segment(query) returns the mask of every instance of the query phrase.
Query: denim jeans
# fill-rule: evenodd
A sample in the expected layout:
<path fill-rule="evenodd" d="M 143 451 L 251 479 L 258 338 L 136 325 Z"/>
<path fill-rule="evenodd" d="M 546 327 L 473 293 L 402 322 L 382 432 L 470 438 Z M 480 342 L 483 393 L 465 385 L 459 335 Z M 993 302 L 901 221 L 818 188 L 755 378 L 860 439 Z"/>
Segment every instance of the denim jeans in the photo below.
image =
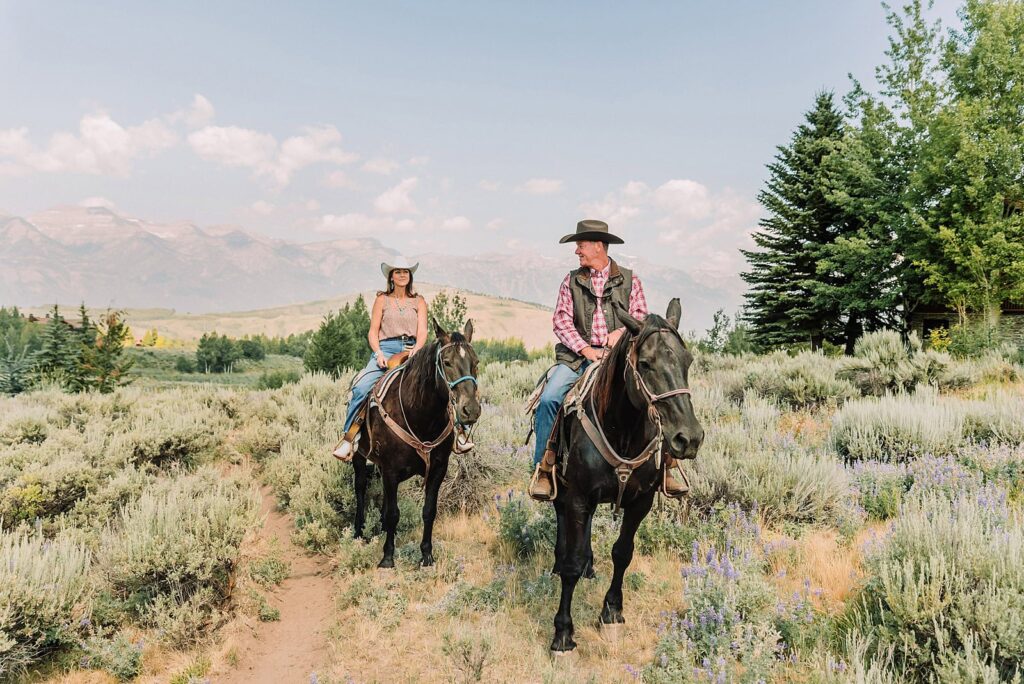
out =
<path fill-rule="evenodd" d="M 385 370 L 378 366 L 375 355 L 371 354 L 369 361 L 362 371 L 356 376 L 352 389 L 352 396 L 349 403 L 343 431 L 347 432 L 360 408 L 366 400 L 374 383 L 384 374 Z M 401 339 L 380 341 L 379 346 L 385 357 L 388 358 L 403 351 L 404 347 Z"/>
<path fill-rule="evenodd" d="M 540 463 L 557 414 L 568 391 L 586 368 L 590 362 L 586 360 L 578 372 L 563 364 L 556 364 L 549 373 L 547 383 L 536 408 L 534 428 L 536 441 L 535 446 L 534 464 Z"/>

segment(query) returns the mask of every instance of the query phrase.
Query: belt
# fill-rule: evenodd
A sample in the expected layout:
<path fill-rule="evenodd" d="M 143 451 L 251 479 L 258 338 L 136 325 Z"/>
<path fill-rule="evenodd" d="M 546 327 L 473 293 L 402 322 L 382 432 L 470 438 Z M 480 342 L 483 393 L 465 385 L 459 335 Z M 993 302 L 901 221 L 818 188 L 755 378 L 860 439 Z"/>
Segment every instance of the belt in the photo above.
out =
<path fill-rule="evenodd" d="M 400 341 L 404 344 L 415 344 L 416 340 L 415 336 L 405 335 L 391 337 L 380 340 L 381 342 Z"/>

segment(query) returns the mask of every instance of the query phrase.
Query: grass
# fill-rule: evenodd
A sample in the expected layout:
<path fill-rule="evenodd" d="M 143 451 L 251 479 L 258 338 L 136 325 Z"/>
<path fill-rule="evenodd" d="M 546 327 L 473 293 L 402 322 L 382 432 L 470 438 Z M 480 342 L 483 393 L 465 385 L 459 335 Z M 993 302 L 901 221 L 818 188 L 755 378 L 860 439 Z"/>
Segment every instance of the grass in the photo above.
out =
<path fill-rule="evenodd" d="M 138 382 L 110 396 L 69 396 L 47 390 L 0 401 L 0 508 L 4 513 L 0 566 L 0 665 L 36 680 L 87 682 L 71 653 L 89 639 L 97 666 L 165 681 L 202 681 L 217 645 L 188 635 L 210 635 L 237 610 L 269 622 L 278 617 L 265 596 L 289 574 L 289 560 L 272 547 L 245 558 L 238 549 L 256 524 L 252 494 L 258 479 L 269 485 L 295 522 L 294 538 L 336 565 L 333 652 L 318 681 L 430 681 L 659 682 L 697 676 L 739 681 L 844 681 L 843 671 L 893 681 L 909 663 L 914 678 L 1011 675 L 1012 663 L 987 656 L 992 642 L 1011 653 L 1013 624 L 985 608 L 994 596 L 1008 606 L 1021 597 L 1020 571 L 994 557 L 1020 555 L 1020 509 L 1024 496 L 1018 367 L 992 373 L 944 359 L 946 376 L 974 380 L 877 397 L 874 374 L 844 381 L 842 362 L 814 357 L 700 357 L 693 373 L 697 408 L 709 436 L 696 462 L 686 462 L 695 490 L 688 513 L 662 501 L 643 526 L 625 587 L 625 633 L 618 643 L 604 641 L 595 625 L 612 568 L 609 554 L 617 529 L 604 507 L 593 524 L 597 579 L 580 581 L 574 606 L 579 656 L 569 663 L 548 658 L 560 581 L 551 575 L 550 511 L 523 498 L 530 451 L 520 446 L 529 424 L 521 405 L 546 363 L 490 364 L 480 375 L 483 409 L 472 458 L 456 459 L 435 530 L 435 569 L 418 569 L 420 489 L 415 479 L 403 487 L 395 571 L 377 572 L 381 540 L 353 541 L 351 468 L 325 456 L 336 441 L 345 406 L 347 381 L 308 376 L 278 389 L 255 390 L 260 375 L 293 369 L 298 360 L 278 356 L 235 374 L 193 377 L 174 372 L 175 350 L 136 350 Z M 927 589 L 956 598 L 958 614 L 912 623 L 898 606 L 909 606 Z M 379 527 L 378 484 L 371 486 L 368 532 Z M 976 591 L 964 577 L 996 577 L 999 587 Z M 940 568 L 949 581 L 901 569 Z M 857 612 L 866 596 L 871 606 L 891 604 L 881 612 Z M 943 551 L 946 541 L 960 549 L 955 560 Z M 736 634 L 744 648 L 729 648 Z"/>

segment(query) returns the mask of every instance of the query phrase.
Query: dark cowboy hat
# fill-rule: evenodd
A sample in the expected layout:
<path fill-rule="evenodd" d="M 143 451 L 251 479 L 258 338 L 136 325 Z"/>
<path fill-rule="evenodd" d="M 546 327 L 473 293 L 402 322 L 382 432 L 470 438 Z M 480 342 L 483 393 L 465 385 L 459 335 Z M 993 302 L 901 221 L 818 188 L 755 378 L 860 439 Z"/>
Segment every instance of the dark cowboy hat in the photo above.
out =
<path fill-rule="evenodd" d="M 566 235 L 560 239 L 559 243 L 575 242 L 583 240 L 592 241 L 598 241 L 611 244 L 624 244 L 624 240 L 609 232 L 607 223 L 597 220 L 583 220 L 577 223 L 576 232 Z"/>

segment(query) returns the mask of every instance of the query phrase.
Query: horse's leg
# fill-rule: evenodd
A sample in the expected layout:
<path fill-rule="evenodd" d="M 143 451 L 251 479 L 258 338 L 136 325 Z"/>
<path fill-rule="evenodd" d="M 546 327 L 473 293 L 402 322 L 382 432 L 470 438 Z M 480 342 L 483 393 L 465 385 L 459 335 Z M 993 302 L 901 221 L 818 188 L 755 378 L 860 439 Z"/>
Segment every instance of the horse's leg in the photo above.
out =
<path fill-rule="evenodd" d="M 616 624 L 623 623 L 622 609 L 623 605 L 622 586 L 625 571 L 631 562 L 634 551 L 634 538 L 639 525 L 650 511 L 656 491 L 652 490 L 649 494 L 625 507 L 619 535 L 612 549 L 612 557 L 614 568 L 612 580 L 605 597 L 600 618 L 601 624 Z"/>
<path fill-rule="evenodd" d="M 384 503 L 382 513 L 382 524 L 386 535 L 383 552 L 383 559 L 378 563 L 378 568 L 394 568 L 395 536 L 400 514 L 397 498 L 398 494 L 398 480 L 388 473 L 382 473 L 382 482 L 384 494 Z"/>
<path fill-rule="evenodd" d="M 585 579 L 593 579 L 597 577 L 594 568 L 594 557 L 592 545 L 592 532 L 593 512 L 587 519 L 585 536 L 588 541 L 586 549 L 587 553 L 586 560 L 582 577 Z"/>
<path fill-rule="evenodd" d="M 436 517 L 438 493 L 447 471 L 447 460 L 443 463 L 437 462 L 442 459 L 434 459 L 430 469 L 429 478 L 425 484 L 425 494 L 422 512 L 423 524 L 423 535 L 421 543 L 421 567 L 431 567 L 434 563 L 434 558 L 432 552 L 432 535 L 433 525 Z"/>
<path fill-rule="evenodd" d="M 364 534 L 365 516 L 366 494 L 368 479 L 368 468 L 366 459 L 357 452 L 353 457 L 352 461 L 354 470 L 354 482 L 356 502 L 356 508 L 354 524 L 354 536 L 358 539 L 366 539 Z"/>
<path fill-rule="evenodd" d="M 587 550 L 590 542 L 586 535 L 588 518 L 593 515 L 594 509 L 585 499 L 578 497 L 565 504 L 565 546 L 561 564 L 561 580 L 562 584 L 559 609 L 554 619 L 555 633 L 551 648 L 552 652 L 559 653 L 571 651 L 577 646 L 573 639 L 574 629 L 571 612 L 573 593 L 585 567 Z"/>
<path fill-rule="evenodd" d="M 565 551 L 565 524 L 564 503 L 557 500 L 553 502 L 556 519 L 556 540 L 554 552 L 554 564 L 552 568 L 552 574 L 560 574 Z"/>

